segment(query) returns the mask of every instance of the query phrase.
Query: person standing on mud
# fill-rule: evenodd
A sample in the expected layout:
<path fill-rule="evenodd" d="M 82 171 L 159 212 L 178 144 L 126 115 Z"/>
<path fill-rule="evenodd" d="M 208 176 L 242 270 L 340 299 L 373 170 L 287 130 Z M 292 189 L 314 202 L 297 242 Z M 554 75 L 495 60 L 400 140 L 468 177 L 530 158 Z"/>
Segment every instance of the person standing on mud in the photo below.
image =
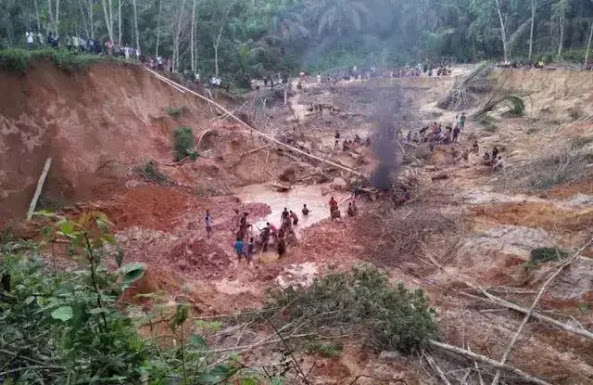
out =
<path fill-rule="evenodd" d="M 248 245 L 247 243 L 246 257 L 248 264 L 252 265 L 254 250 L 254 237 L 250 238 Z"/>
<path fill-rule="evenodd" d="M 277 250 L 279 259 L 280 259 L 285 255 L 286 251 L 286 243 L 284 237 L 282 237 L 278 239 L 277 246 Z"/>
<path fill-rule="evenodd" d="M 296 226 L 298 223 L 298 216 L 292 210 L 290 211 L 290 215 L 289 217 L 292 221 L 293 226 Z"/>
<path fill-rule="evenodd" d="M 287 208 L 285 207 L 281 215 L 281 221 L 282 223 L 287 219 L 289 218 L 290 214 Z"/>
<path fill-rule="evenodd" d="M 209 210 L 207 210 L 206 213 L 204 220 L 205 220 L 205 226 L 208 238 L 210 238 L 212 231 L 212 219 Z"/>
<path fill-rule="evenodd" d="M 458 137 L 460 132 L 460 128 L 457 124 L 453 130 L 453 142 L 457 142 L 458 141 Z"/>
<path fill-rule="evenodd" d="M 304 215 L 305 217 L 309 215 L 310 211 L 307 207 L 307 206 L 305 203 L 302 210 L 303 217 Z"/>
<path fill-rule="evenodd" d="M 463 112 L 460 118 L 460 129 L 462 130 L 464 129 L 467 117 L 465 112 Z"/>
<path fill-rule="evenodd" d="M 245 212 L 241 218 L 240 220 L 239 237 L 243 239 L 246 239 L 248 230 L 251 225 L 249 224 L 247 219 L 249 214 Z"/>
<path fill-rule="evenodd" d="M 241 238 L 237 238 L 236 242 L 234 244 L 234 248 L 238 258 L 238 262 L 240 262 L 244 252 L 244 244 L 242 239 Z"/>

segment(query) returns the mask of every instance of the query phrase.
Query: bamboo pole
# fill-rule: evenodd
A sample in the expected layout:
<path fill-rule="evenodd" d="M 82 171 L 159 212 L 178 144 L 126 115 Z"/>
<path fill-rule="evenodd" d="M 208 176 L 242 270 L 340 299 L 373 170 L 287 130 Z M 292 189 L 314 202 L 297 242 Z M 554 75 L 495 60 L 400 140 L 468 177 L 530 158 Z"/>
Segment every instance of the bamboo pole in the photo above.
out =
<path fill-rule="evenodd" d="M 47 158 L 43 169 L 37 184 L 36 190 L 32 200 L 30 204 L 26 219 L 30 221 L 36 208 L 37 202 L 41 193 L 52 162 L 52 158 Z"/>

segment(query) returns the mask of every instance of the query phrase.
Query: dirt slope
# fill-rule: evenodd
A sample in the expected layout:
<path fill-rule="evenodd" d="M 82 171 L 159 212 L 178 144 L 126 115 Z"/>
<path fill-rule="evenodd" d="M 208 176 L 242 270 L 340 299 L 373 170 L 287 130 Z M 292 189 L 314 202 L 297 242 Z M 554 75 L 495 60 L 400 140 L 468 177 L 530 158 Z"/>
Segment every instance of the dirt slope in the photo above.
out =
<path fill-rule="evenodd" d="M 95 65 L 87 72 L 67 74 L 47 63 L 40 63 L 24 75 L 0 72 L 0 87 L 3 91 L 0 96 L 0 189 L 1 193 L 0 218 L 23 216 L 46 158 L 53 157 L 53 164 L 45 191 L 55 197 L 67 200 L 89 198 L 110 188 L 111 178 L 122 173 L 120 166 L 142 161 L 147 158 L 170 159 L 170 129 L 175 125 L 164 111 L 169 106 L 187 106 L 186 119 L 197 119 L 210 114 L 203 105 L 162 84 L 139 67 L 128 65 L 102 64 Z"/>

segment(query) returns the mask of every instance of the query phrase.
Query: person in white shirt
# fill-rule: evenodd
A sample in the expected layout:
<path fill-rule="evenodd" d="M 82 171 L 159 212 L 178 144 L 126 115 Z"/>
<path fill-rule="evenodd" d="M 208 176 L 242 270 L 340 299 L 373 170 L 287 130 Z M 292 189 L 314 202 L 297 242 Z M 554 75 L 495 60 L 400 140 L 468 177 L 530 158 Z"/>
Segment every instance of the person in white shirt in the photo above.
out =
<path fill-rule="evenodd" d="M 27 48 L 29 49 L 33 49 L 34 37 L 34 36 L 33 32 L 27 31 L 26 32 L 26 38 Z"/>

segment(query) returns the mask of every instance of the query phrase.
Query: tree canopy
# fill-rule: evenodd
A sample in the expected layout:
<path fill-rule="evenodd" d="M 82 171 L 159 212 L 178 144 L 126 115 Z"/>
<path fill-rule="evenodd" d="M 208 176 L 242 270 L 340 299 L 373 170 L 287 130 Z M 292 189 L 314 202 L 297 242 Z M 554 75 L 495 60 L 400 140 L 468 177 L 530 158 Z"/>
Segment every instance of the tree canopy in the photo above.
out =
<path fill-rule="evenodd" d="M 176 71 L 189 70 L 207 75 L 219 73 L 224 77 L 254 77 L 276 72 L 372 66 L 392 66 L 428 61 L 438 63 L 443 59 L 459 62 L 475 61 L 484 59 L 511 60 L 527 59 L 548 61 L 553 59 L 584 60 L 593 21 L 593 2 L 588 0 L 23 0 L 0 0 L 0 47 L 24 46 L 26 31 L 51 32 L 60 36 L 76 35 L 86 39 L 95 39 L 102 43 L 108 39 L 117 44 L 139 45 L 143 54 L 172 58 Z"/>

